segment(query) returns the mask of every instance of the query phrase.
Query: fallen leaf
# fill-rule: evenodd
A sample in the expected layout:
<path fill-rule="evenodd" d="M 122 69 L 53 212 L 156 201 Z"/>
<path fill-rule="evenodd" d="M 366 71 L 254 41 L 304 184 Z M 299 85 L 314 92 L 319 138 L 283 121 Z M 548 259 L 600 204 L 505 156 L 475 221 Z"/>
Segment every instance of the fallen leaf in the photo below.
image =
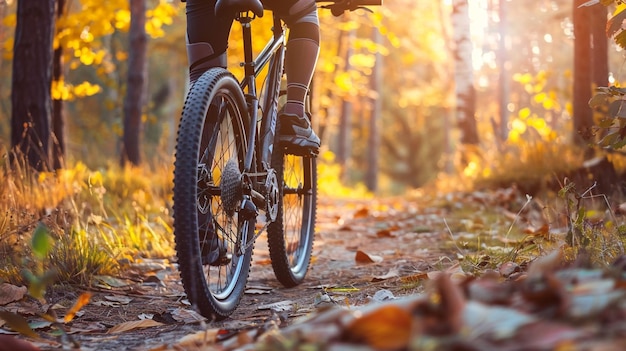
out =
<path fill-rule="evenodd" d="M 399 271 L 396 269 L 390 269 L 386 274 L 379 276 L 377 276 L 373 277 L 372 282 L 378 282 L 386 280 L 393 278 L 395 278 L 399 276 Z"/>
<path fill-rule="evenodd" d="M 250 285 L 252 286 L 247 286 L 245 292 L 247 294 L 253 294 L 257 295 L 268 294 L 274 289 L 272 287 L 259 285 Z"/>
<path fill-rule="evenodd" d="M 112 287 L 117 288 L 125 287 L 129 285 L 130 285 L 130 281 L 128 281 L 116 278 L 109 276 L 97 275 L 93 278 L 99 282 L 98 286 L 102 287 L 107 289 Z"/>
<path fill-rule="evenodd" d="M 510 261 L 506 262 L 505 262 L 498 267 L 499 274 L 506 278 L 510 276 L 514 273 L 519 272 L 521 271 L 521 267 L 515 263 Z"/>
<path fill-rule="evenodd" d="M 116 302 L 122 304 L 130 304 L 128 303 L 132 302 L 133 298 L 126 296 L 116 295 L 113 295 L 109 296 L 104 296 L 105 299 L 109 301 Z"/>
<path fill-rule="evenodd" d="M 388 238 L 395 237 L 389 229 L 382 229 L 384 230 L 379 230 L 376 234 L 377 237 L 382 238 Z"/>
<path fill-rule="evenodd" d="M 570 298 L 569 304 L 566 308 L 567 315 L 572 318 L 590 318 L 607 309 L 608 307 L 618 303 L 618 301 L 624 297 L 624 293 L 621 291 L 610 291 L 612 292 L 600 293 L 595 293 L 584 295 L 575 295 Z"/>
<path fill-rule="evenodd" d="M 137 271 L 141 274 L 146 274 L 158 272 L 167 269 L 166 265 L 160 262 L 159 262 L 143 261 L 145 262 L 134 263 L 130 264 L 131 268 Z"/>
<path fill-rule="evenodd" d="M 422 280 L 427 279 L 428 279 L 428 274 L 426 273 L 416 273 L 418 274 L 414 274 L 406 276 L 401 277 L 400 280 L 405 284 L 413 284 L 417 283 Z"/>
<path fill-rule="evenodd" d="M 463 313 L 466 303 L 463 292 L 459 286 L 455 284 L 448 274 L 443 274 L 438 277 L 435 282 L 435 288 L 440 298 L 441 315 L 445 317 L 444 318 L 442 327 L 449 333 L 455 333 L 459 332 L 462 326 Z"/>
<path fill-rule="evenodd" d="M 194 347 L 199 348 L 204 347 L 209 345 L 215 343 L 217 335 L 220 329 L 207 329 L 209 330 L 199 331 L 195 333 L 187 335 L 178 340 L 173 346 L 174 349 L 179 350 L 194 350 Z"/>
<path fill-rule="evenodd" d="M 369 211 L 367 208 L 363 207 L 364 208 L 361 208 L 354 213 L 353 218 L 364 218 L 368 216 L 369 216 Z"/>
<path fill-rule="evenodd" d="M 150 319 L 143 319 L 145 320 L 130 321 L 121 323 L 109 329 L 107 333 L 111 334 L 125 332 L 131 330 L 159 326 L 164 324 Z"/>
<path fill-rule="evenodd" d="M 385 305 L 369 313 L 357 318 L 348 325 L 343 334 L 343 338 L 352 342 L 364 342 L 368 345 L 377 350 L 395 350 L 408 348 L 412 330 L 413 328 L 411 315 L 399 306 L 391 305 Z"/>
<path fill-rule="evenodd" d="M 17 314 L 11 312 L 5 311 L 0 311 L 0 318 L 2 318 L 12 330 L 26 336 L 34 338 L 39 338 L 38 334 L 33 331 L 29 325 L 27 320 L 23 317 Z"/>
<path fill-rule="evenodd" d="M 315 296 L 314 301 L 314 306 L 317 308 L 327 307 L 332 306 L 336 304 L 336 301 L 334 301 L 331 296 L 325 293 L 320 293 Z"/>
<path fill-rule="evenodd" d="M 356 253 L 355 259 L 357 263 L 369 264 L 370 263 L 379 263 L 383 261 L 383 257 L 379 256 L 368 254 L 360 250 L 359 249 Z"/>
<path fill-rule="evenodd" d="M 28 289 L 24 286 L 17 286 L 10 284 L 6 283 L 2 283 L 0 286 L 0 305 L 5 305 L 9 303 L 21 300 L 26 294 Z"/>
<path fill-rule="evenodd" d="M 455 262 L 452 266 L 448 267 L 445 271 L 431 271 L 426 273 L 427 277 L 431 280 L 436 280 L 442 275 L 449 275 L 452 281 L 457 282 L 463 281 L 467 276 L 467 275 L 463 270 L 459 262 Z"/>
<path fill-rule="evenodd" d="M 171 312 L 172 318 L 179 322 L 183 322 L 183 323 L 187 324 L 198 323 L 207 319 L 195 311 L 188 309 L 178 308 Z"/>
<path fill-rule="evenodd" d="M 376 292 L 372 298 L 372 300 L 376 302 L 380 302 L 392 300 L 396 299 L 396 298 L 392 292 L 386 289 L 381 289 Z"/>
<path fill-rule="evenodd" d="M 257 309 L 262 310 L 272 310 L 276 312 L 280 312 L 291 311 L 293 308 L 294 302 L 290 300 L 283 300 L 285 301 L 281 301 L 273 303 L 261 305 L 258 306 Z"/>
<path fill-rule="evenodd" d="M 589 330 L 584 328 L 575 328 L 557 323 L 541 320 L 529 324 L 517 330 L 515 341 L 518 350 L 580 350 L 581 348 L 577 339 L 584 338 L 588 335 Z M 592 347 L 594 346 L 584 347 L 588 350 L 601 351 L 615 351 L 624 349 L 622 344 L 618 348 L 612 348 Z"/>
<path fill-rule="evenodd" d="M 88 292 L 83 292 L 78 298 L 74 304 L 65 316 L 64 319 L 64 323 L 69 323 L 75 316 L 78 311 L 90 301 L 92 295 Z"/>
<path fill-rule="evenodd" d="M 532 316 L 514 309 L 500 306 L 490 306 L 474 301 L 468 301 L 463 311 L 463 324 L 469 334 L 469 338 L 476 338 L 487 335 L 496 340 L 506 339 L 510 338 L 527 324 L 534 322 L 536 318 Z"/>

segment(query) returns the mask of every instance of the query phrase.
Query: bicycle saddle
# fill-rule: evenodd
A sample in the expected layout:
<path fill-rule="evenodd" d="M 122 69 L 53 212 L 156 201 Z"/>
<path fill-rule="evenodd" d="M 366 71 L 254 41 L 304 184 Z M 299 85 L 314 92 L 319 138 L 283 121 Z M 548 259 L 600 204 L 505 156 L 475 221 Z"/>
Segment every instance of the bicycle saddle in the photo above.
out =
<path fill-rule="evenodd" d="M 258 0 L 217 0 L 215 7 L 215 12 L 217 16 L 235 16 L 237 13 L 251 11 L 258 17 L 263 17 L 263 7 L 262 3 Z"/>

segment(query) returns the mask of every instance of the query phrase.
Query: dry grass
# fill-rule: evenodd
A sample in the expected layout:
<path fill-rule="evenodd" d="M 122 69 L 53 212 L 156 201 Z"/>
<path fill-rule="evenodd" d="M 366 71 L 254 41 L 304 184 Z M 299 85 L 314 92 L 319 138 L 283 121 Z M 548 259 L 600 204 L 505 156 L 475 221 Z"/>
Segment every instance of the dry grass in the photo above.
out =
<path fill-rule="evenodd" d="M 21 272 L 32 268 L 35 263 L 29 244 L 33 230 L 41 222 L 47 227 L 54 242 L 54 247 L 44 262 L 44 271 L 57 271 L 59 281 L 87 284 L 93 274 L 114 274 L 118 266 L 117 260 L 123 258 L 130 260 L 147 257 L 170 257 L 173 253 L 173 238 L 169 207 L 172 170 L 167 167 L 157 170 L 145 168 L 122 168 L 111 166 L 105 170 L 93 171 L 80 162 L 69 168 L 53 172 L 34 172 L 20 164 L 9 167 L 6 155 L 0 174 L 0 183 L 5 184 L 0 190 L 0 280 L 23 284 L 24 278 Z"/>

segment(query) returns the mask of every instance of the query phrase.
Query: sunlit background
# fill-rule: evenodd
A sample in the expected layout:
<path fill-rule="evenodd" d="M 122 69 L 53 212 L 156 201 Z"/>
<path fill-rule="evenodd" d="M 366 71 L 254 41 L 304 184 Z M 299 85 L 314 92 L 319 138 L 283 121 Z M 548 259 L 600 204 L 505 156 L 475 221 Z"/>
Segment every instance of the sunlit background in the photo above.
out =
<path fill-rule="evenodd" d="M 341 181 L 354 187 L 363 183 L 380 192 L 399 193 L 408 189 L 426 186 L 446 172 L 486 178 L 502 173 L 503 166 L 513 173 L 519 172 L 513 164 L 525 160 L 547 165 L 582 162 L 574 151 L 564 155 L 562 150 L 571 140 L 573 39 L 572 2 L 563 0 L 468 0 L 472 46 L 472 81 L 476 89 L 476 118 L 480 140 L 476 148 L 459 159 L 459 133 L 455 125 L 455 88 L 452 1 L 387 0 L 382 7 L 356 11 L 337 18 L 321 9 L 322 50 L 314 83 L 314 125 L 323 142 L 321 163 L 338 166 Z M 59 19 L 55 45 L 64 49 L 64 80 L 52 83 L 52 97 L 65 101 L 68 164 L 80 162 L 94 169 L 117 162 L 120 152 L 130 16 L 127 0 L 106 1 L 82 0 L 70 2 L 69 12 Z M 152 165 L 171 164 L 177 121 L 187 87 L 184 4 L 166 0 L 149 0 L 146 29 L 150 37 L 149 52 L 147 102 L 144 109 L 142 151 L 146 163 Z M 11 71 L 16 1 L 0 0 L 0 81 L 0 145 L 6 149 L 9 145 L 11 106 Z M 239 27 L 234 24 L 229 54 L 229 66 L 236 72 L 240 60 Z M 622 53 L 611 47 L 610 62 L 612 82 L 621 80 Z M 269 15 L 255 25 L 255 41 L 260 47 L 267 35 Z M 374 163 L 371 157 L 374 147 L 378 153 Z M 377 132 L 377 139 L 371 139 L 373 127 Z M 375 176 L 374 187 L 367 179 Z"/>

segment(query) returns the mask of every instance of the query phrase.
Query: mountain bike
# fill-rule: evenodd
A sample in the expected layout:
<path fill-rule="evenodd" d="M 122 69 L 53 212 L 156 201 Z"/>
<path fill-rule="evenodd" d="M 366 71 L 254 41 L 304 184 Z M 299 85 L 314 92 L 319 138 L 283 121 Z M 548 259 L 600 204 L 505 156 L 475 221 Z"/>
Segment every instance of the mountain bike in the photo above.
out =
<path fill-rule="evenodd" d="M 210 68 L 192 85 L 186 97 L 179 126 L 175 150 L 174 191 L 173 201 L 174 227 L 178 265 L 183 285 L 189 301 L 207 318 L 217 320 L 225 319 L 235 310 L 243 296 L 249 273 L 255 240 L 266 231 L 272 267 L 278 281 L 287 288 L 302 283 L 309 267 L 314 237 L 317 198 L 317 172 L 316 155 L 297 153 L 275 142 L 277 117 L 281 95 L 285 93 L 281 88 L 286 40 L 284 23 L 273 13 L 272 34 L 265 47 L 255 57 L 252 48 L 251 22 L 256 18 L 249 8 L 238 8 L 237 20 L 241 25 L 243 34 L 244 76 L 240 83 L 231 72 L 222 68 Z M 315 0 L 327 4 L 320 7 L 330 9 L 335 16 L 370 5 L 380 5 L 383 0 Z M 208 246 L 215 243 L 216 236 L 223 245 L 224 252 L 218 264 L 205 262 L 203 258 Z M 257 91 L 257 81 L 264 73 L 265 77 Z"/>

